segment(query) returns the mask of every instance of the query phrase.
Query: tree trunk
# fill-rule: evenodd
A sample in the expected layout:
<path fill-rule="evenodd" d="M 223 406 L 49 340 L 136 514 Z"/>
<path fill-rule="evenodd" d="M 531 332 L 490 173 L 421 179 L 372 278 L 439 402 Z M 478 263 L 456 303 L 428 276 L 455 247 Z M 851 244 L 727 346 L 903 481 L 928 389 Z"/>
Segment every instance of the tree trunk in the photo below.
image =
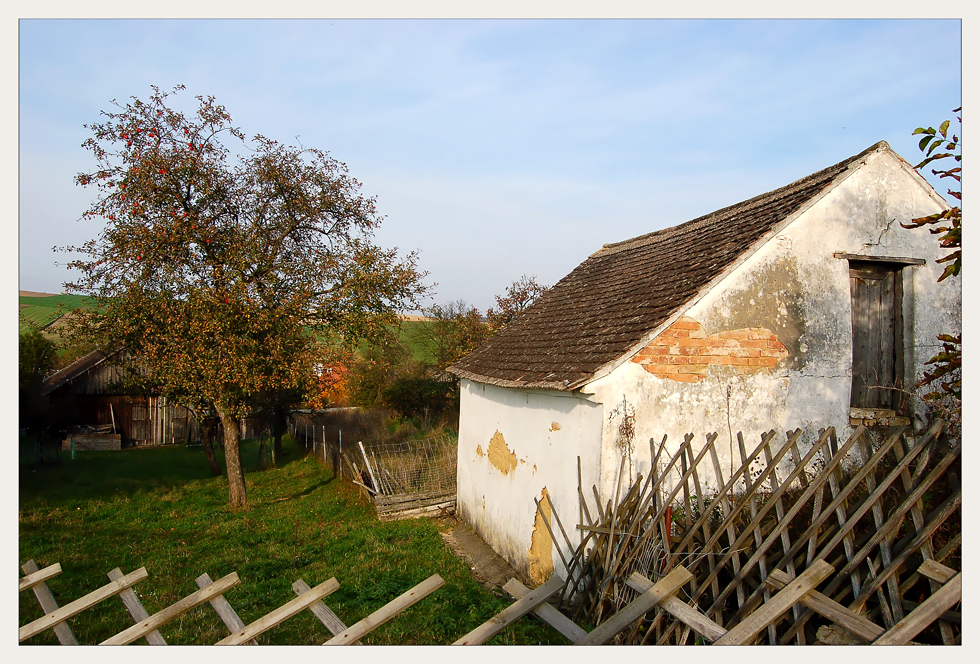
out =
<path fill-rule="evenodd" d="M 214 439 L 217 427 L 217 422 L 213 419 L 207 417 L 201 424 L 202 443 L 205 453 L 212 475 L 217 476 L 221 475 L 221 470 L 216 458 L 214 450 Z"/>
<path fill-rule="evenodd" d="M 223 436 L 229 492 L 230 507 L 235 508 L 241 508 L 247 505 L 245 478 L 240 456 L 239 425 L 238 421 L 234 416 L 215 404 L 215 409 L 218 414 L 222 424 L 224 432 Z"/>
<path fill-rule="evenodd" d="M 274 451 L 276 459 L 281 459 L 284 455 L 282 445 L 282 437 L 287 428 L 287 412 L 285 408 L 280 406 L 275 406 L 273 414 L 273 421 L 272 425 L 274 441 Z"/>

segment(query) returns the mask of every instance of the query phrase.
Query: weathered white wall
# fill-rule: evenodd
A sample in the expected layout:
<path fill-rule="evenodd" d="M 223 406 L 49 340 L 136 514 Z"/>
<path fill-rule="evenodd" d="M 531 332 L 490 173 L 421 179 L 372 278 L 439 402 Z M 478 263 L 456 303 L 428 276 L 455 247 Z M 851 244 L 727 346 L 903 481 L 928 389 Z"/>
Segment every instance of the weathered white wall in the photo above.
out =
<path fill-rule="evenodd" d="M 707 433 L 718 432 L 723 472 L 729 468 L 731 450 L 738 468 L 737 432 L 743 432 L 747 449 L 753 449 L 764 432 L 774 428 L 781 437 L 787 429 L 803 428 L 808 441 L 815 440 L 817 428 L 833 425 L 842 441 L 852 432 L 848 421 L 852 363 L 849 273 L 847 260 L 832 257 L 835 252 L 872 256 L 925 259 L 926 265 L 903 268 L 906 369 L 907 380 L 921 375 L 925 362 L 937 352 L 937 334 L 959 332 L 961 323 L 960 280 L 955 278 L 936 283 L 942 269 L 934 260 L 943 255 L 936 238 L 924 229 L 902 229 L 900 222 L 941 210 L 936 198 L 902 161 L 887 152 L 871 154 L 866 163 L 727 276 L 684 314 L 700 323 L 706 335 L 747 328 L 765 328 L 777 336 L 788 352 L 775 367 L 740 376 L 734 366 L 712 366 L 698 382 L 682 382 L 653 375 L 631 360 L 581 390 L 605 406 L 600 489 L 606 498 L 613 494 L 621 456 L 616 446 L 618 419 L 607 417 L 624 398 L 635 409 L 636 429 L 633 471 L 648 474 L 650 464 L 649 439 L 668 435 L 668 451 L 674 451 L 687 432 L 694 432 L 699 444 Z M 916 414 L 924 413 L 919 402 Z"/>
<path fill-rule="evenodd" d="M 480 536 L 520 572 L 529 574 L 533 557 L 550 553 L 553 570 L 565 575 L 557 551 L 550 543 L 546 529 L 539 528 L 539 548 L 531 553 L 536 511 L 534 499 L 541 500 L 542 490 L 546 488 L 556 511 L 574 545 L 578 543 L 579 503 L 578 499 L 577 458 L 581 455 L 583 487 L 598 485 L 602 408 L 580 395 L 550 391 L 505 389 L 462 379 L 461 390 L 458 471 L 458 511 Z M 567 550 L 553 517 L 551 523 L 562 549 Z"/>

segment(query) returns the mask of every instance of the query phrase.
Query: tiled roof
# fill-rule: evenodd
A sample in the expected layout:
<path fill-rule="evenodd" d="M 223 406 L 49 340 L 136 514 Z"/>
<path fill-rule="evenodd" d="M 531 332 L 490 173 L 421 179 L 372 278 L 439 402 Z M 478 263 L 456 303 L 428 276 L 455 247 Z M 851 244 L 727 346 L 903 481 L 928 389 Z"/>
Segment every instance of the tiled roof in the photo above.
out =
<path fill-rule="evenodd" d="M 779 224 L 830 187 L 841 174 L 873 152 L 890 148 L 882 141 L 859 154 L 781 188 L 682 224 L 603 247 L 560 281 L 491 339 L 448 369 L 460 377 L 499 386 L 571 390 L 588 382 L 603 366 L 622 356 L 684 305 Z"/>

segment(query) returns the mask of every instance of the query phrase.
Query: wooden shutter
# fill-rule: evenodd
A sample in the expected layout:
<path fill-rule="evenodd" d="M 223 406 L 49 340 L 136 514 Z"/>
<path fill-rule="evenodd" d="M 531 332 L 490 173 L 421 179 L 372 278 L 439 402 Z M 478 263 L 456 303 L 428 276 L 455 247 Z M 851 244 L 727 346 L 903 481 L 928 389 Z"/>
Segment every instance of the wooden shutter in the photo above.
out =
<path fill-rule="evenodd" d="M 852 336 L 852 381 L 851 406 L 862 408 L 881 408 L 898 410 L 900 395 L 893 387 L 901 388 L 904 371 L 902 333 L 902 294 L 901 265 L 855 261 L 850 261 Z"/>

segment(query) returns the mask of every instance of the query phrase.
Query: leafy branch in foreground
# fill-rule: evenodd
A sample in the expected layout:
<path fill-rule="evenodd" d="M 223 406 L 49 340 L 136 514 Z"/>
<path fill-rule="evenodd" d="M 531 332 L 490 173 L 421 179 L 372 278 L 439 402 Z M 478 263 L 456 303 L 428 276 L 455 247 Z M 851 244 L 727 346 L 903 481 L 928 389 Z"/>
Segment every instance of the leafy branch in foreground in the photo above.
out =
<path fill-rule="evenodd" d="M 924 128 L 920 127 L 913 131 L 913 135 L 924 135 L 919 144 L 919 148 L 927 157 L 914 167 L 919 171 L 930 163 L 951 158 L 956 163 L 948 168 L 931 169 L 932 174 L 943 178 L 952 178 L 958 185 L 961 181 L 961 149 L 959 137 L 949 133 L 950 120 L 946 120 L 940 126 L 938 130 L 932 127 Z M 960 206 L 954 206 L 939 213 L 913 219 L 910 223 L 901 225 L 905 228 L 917 228 L 939 224 L 945 224 L 928 230 L 931 234 L 940 235 L 940 246 L 946 249 L 955 249 L 950 253 L 936 261 L 940 263 L 949 263 L 938 281 L 961 274 L 961 228 L 962 214 Z M 947 193 L 958 201 L 962 201 L 961 190 L 950 188 Z M 960 112 L 962 108 L 957 108 L 953 112 Z"/>
<path fill-rule="evenodd" d="M 962 335 L 943 334 L 938 337 L 942 350 L 926 363 L 934 368 L 926 371 L 915 387 L 932 389 L 922 397 L 942 411 L 947 419 L 958 419 L 961 410 L 962 388 Z M 936 129 L 932 127 L 915 129 L 912 135 L 923 135 L 918 147 L 926 156 L 915 168 L 919 171 L 930 164 L 952 159 L 951 165 L 947 162 L 941 167 L 934 168 L 930 171 L 941 179 L 950 178 L 959 184 L 961 180 L 961 139 L 949 131 L 950 121 L 946 120 Z M 962 212 L 960 206 L 953 206 L 938 213 L 914 219 L 901 225 L 908 229 L 935 226 L 928 229 L 931 234 L 939 235 L 940 247 L 954 250 L 936 261 L 947 264 L 938 282 L 960 274 L 962 261 L 961 238 Z M 962 201 L 961 190 L 949 188 L 947 194 L 958 201 Z M 952 112 L 957 113 L 961 111 L 961 106 Z"/>

